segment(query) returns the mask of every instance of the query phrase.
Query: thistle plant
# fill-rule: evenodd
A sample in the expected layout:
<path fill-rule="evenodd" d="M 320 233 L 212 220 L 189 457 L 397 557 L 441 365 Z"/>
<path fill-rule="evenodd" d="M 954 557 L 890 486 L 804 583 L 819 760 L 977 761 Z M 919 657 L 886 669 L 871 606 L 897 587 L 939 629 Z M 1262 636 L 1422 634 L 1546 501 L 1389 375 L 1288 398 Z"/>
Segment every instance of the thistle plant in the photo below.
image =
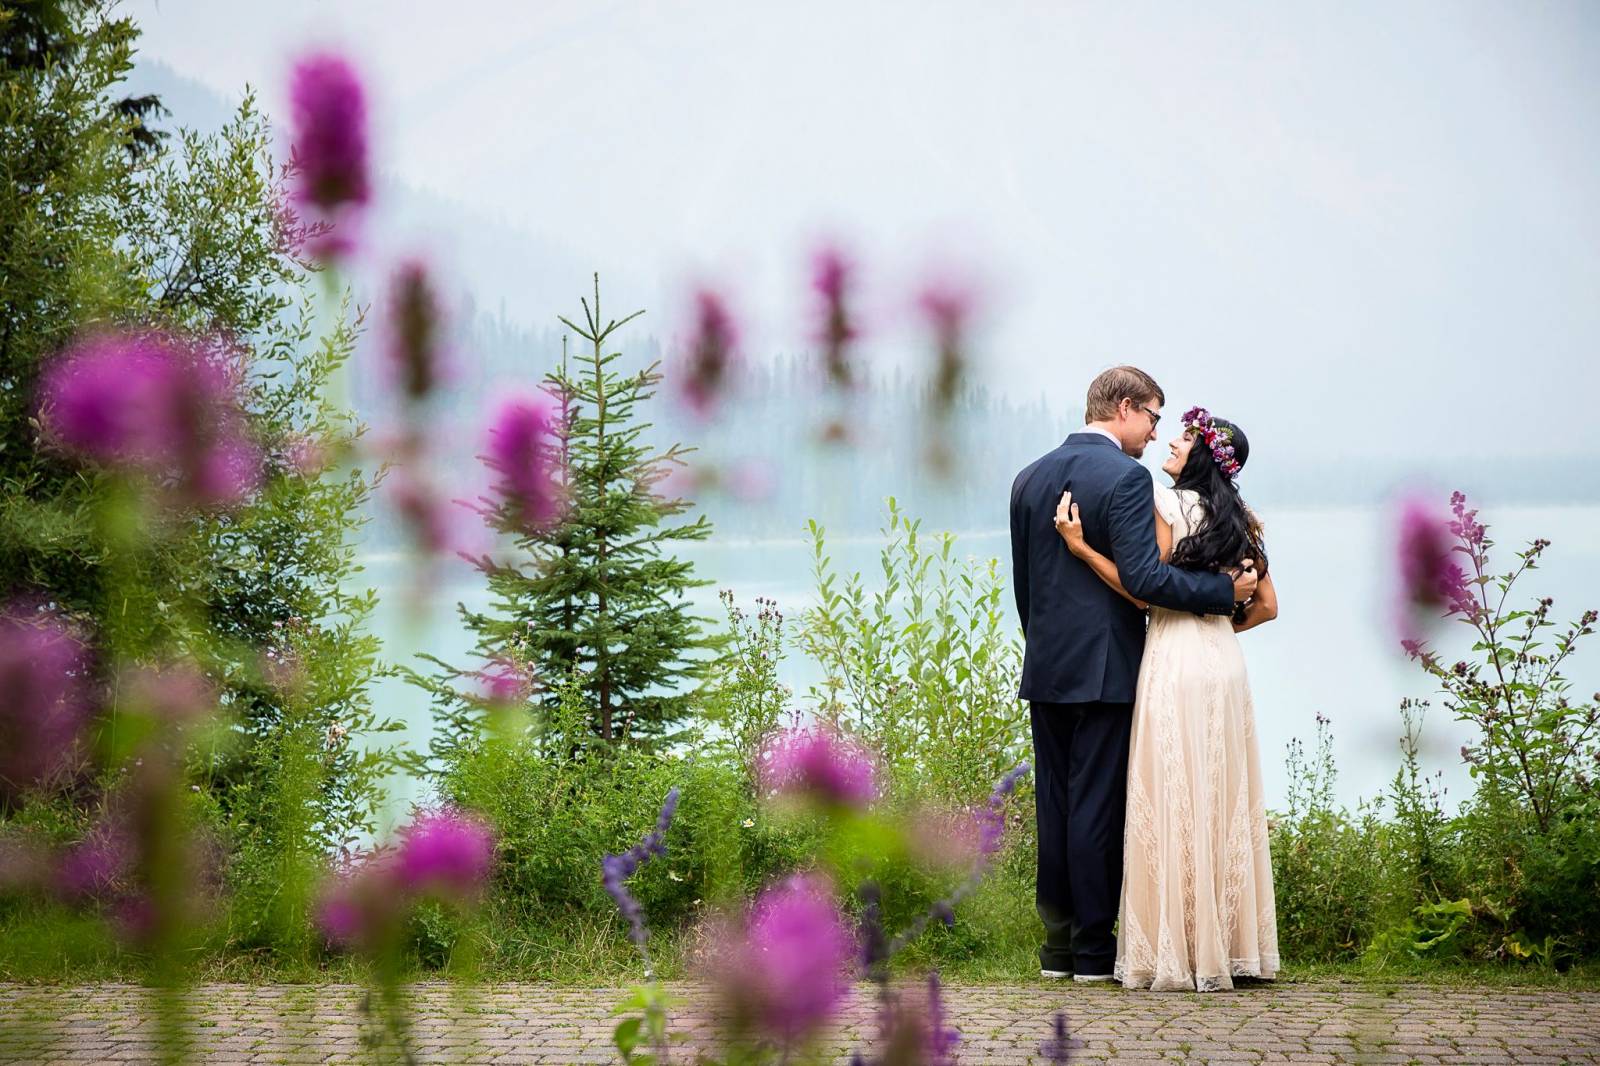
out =
<path fill-rule="evenodd" d="M 1505 573 L 1495 573 L 1489 555 L 1493 542 L 1460 492 L 1451 496 L 1451 516 L 1447 524 L 1452 562 L 1431 562 L 1433 576 L 1422 584 L 1432 588 L 1447 617 L 1454 617 L 1473 631 L 1476 660 L 1446 664 L 1418 638 L 1403 640 L 1406 653 L 1440 684 L 1446 709 L 1478 730 L 1478 739 L 1462 752 L 1485 800 L 1512 803 L 1540 834 L 1550 834 L 1570 812 L 1594 798 L 1594 775 L 1600 770 L 1600 693 L 1586 701 L 1571 698 L 1572 686 L 1561 670 L 1582 639 L 1593 634 L 1598 612 L 1590 609 L 1562 627 L 1549 617 L 1555 601 L 1547 596 L 1520 610 L 1508 604 L 1517 580 L 1535 568 L 1551 542 L 1537 538 L 1515 556 L 1518 564 Z M 1429 570 L 1408 564 L 1407 570 Z"/>

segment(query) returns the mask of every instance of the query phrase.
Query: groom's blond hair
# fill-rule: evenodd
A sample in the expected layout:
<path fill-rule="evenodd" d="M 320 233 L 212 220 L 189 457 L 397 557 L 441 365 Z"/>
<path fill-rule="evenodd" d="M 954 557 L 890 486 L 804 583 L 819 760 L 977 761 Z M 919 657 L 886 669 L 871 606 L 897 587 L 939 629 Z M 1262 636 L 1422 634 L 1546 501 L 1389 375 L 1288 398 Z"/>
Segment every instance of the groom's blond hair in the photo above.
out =
<path fill-rule="evenodd" d="M 1092 422 L 1114 419 L 1122 399 L 1129 399 L 1138 405 L 1148 404 L 1153 399 L 1165 404 L 1164 392 L 1152 377 L 1136 367 L 1125 365 L 1103 371 L 1090 383 L 1086 400 L 1086 421 Z"/>

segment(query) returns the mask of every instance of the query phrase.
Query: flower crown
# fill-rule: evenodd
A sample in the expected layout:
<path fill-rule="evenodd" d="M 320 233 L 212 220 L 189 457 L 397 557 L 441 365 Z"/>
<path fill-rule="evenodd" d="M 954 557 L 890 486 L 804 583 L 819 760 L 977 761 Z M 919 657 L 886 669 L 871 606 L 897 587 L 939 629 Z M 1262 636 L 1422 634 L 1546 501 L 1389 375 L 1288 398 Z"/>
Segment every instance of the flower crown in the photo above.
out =
<path fill-rule="evenodd" d="M 1231 478 L 1236 476 L 1243 466 L 1236 457 L 1232 442 L 1233 434 L 1230 428 L 1217 426 L 1213 417 L 1205 408 L 1197 406 L 1186 412 L 1182 420 L 1186 430 L 1195 431 L 1210 450 L 1214 459 L 1225 475 Z"/>

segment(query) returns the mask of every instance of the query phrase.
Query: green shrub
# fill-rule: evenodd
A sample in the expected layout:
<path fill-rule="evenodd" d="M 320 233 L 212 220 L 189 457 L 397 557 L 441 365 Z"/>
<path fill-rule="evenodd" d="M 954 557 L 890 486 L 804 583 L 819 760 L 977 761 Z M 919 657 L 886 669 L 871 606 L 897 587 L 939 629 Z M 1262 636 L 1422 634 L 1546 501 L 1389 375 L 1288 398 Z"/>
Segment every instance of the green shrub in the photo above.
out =
<path fill-rule="evenodd" d="M 1328 719 L 1318 714 L 1316 755 L 1309 761 L 1298 739 L 1288 745 L 1289 788 L 1286 809 L 1269 820 L 1280 950 L 1285 958 L 1299 963 L 1347 960 L 1358 957 L 1381 919 L 1394 835 L 1380 820 L 1377 805 L 1363 803 L 1354 814 L 1333 803 L 1334 768 Z"/>

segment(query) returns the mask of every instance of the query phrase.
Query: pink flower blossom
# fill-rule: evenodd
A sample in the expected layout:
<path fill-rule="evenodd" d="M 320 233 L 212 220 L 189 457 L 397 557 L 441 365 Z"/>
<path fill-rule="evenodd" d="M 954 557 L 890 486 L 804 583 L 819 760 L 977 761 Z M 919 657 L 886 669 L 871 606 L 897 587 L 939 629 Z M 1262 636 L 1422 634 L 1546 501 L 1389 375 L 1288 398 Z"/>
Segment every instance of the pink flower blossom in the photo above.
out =
<path fill-rule="evenodd" d="M 934 399 L 937 409 L 946 410 L 954 405 L 967 364 L 967 337 L 975 299 L 969 290 L 949 283 L 934 283 L 925 288 L 918 297 L 918 308 L 934 336 L 935 348 Z"/>
<path fill-rule="evenodd" d="M 850 288 L 855 267 L 839 248 L 829 245 L 819 249 L 812 259 L 812 287 L 818 298 L 818 325 L 815 333 L 816 339 L 823 347 L 825 372 L 830 383 L 838 389 L 850 389 L 855 383 L 855 372 L 849 357 L 849 349 L 860 333 L 852 313 Z"/>
<path fill-rule="evenodd" d="M 379 850 L 364 854 L 337 872 L 323 885 L 316 907 L 316 922 L 328 940 L 339 947 L 375 950 L 381 941 L 395 933 L 409 899 L 395 878 L 395 853 L 391 850 Z"/>
<path fill-rule="evenodd" d="M 67 849 L 56 862 L 54 880 L 57 891 L 69 902 L 111 898 L 123 888 L 133 863 L 133 846 L 124 830 L 109 823 L 101 823 L 80 841 Z"/>
<path fill-rule="evenodd" d="M 302 58 L 294 67 L 291 86 L 292 156 L 296 170 L 296 201 L 330 211 L 349 204 L 365 205 L 370 195 L 367 153 L 367 119 L 364 89 L 352 66 L 343 57 L 330 53 L 316 53 Z"/>
<path fill-rule="evenodd" d="M 56 615 L 14 606 L 0 613 L 0 702 L 0 797 L 50 783 L 70 767 L 77 755 L 80 736 L 90 714 L 89 685 L 89 655 L 83 644 Z"/>
<path fill-rule="evenodd" d="M 395 872 L 400 883 L 411 891 L 421 893 L 437 892 L 456 897 L 470 896 L 482 887 L 491 870 L 493 858 L 493 835 L 488 826 L 476 819 L 455 811 L 440 811 L 421 816 L 404 832 L 397 855 Z"/>
<path fill-rule="evenodd" d="M 802 796 L 830 804 L 864 808 L 876 798 L 876 767 L 869 753 L 857 743 L 832 730 L 819 728 L 789 730 L 779 733 L 760 754 L 759 777 L 764 791 L 777 794 Z"/>
<path fill-rule="evenodd" d="M 440 496 L 433 486 L 415 477 L 402 467 L 394 473 L 389 489 L 390 501 L 400 517 L 416 548 L 426 555 L 438 555 L 461 549 L 463 545 L 450 502 Z"/>
<path fill-rule="evenodd" d="M 1442 608 L 1445 614 L 1459 614 L 1469 619 L 1477 617 L 1479 606 L 1472 584 L 1462 566 L 1453 559 L 1458 555 L 1470 556 L 1483 539 L 1483 527 L 1474 521 L 1475 512 L 1465 512 L 1463 499 L 1458 492 L 1451 500 L 1457 517 L 1453 521 L 1442 518 L 1431 506 L 1415 495 L 1402 501 L 1396 522 L 1395 544 L 1403 635 L 1409 637 L 1427 621 L 1427 615 Z M 1460 541 L 1462 546 L 1451 545 L 1452 536 Z"/>
<path fill-rule="evenodd" d="M 718 404 L 727 391 L 740 357 L 737 326 L 723 296 L 709 289 L 703 289 L 695 294 L 694 328 L 680 374 L 680 393 L 685 402 L 698 416 L 705 417 Z"/>
<path fill-rule="evenodd" d="M 534 680 L 525 667 L 511 660 L 501 659 L 496 661 L 481 675 L 484 698 L 490 703 L 503 706 L 519 704 L 527 700 L 534 687 Z"/>
<path fill-rule="evenodd" d="M 433 392 L 440 378 L 443 360 L 443 322 L 437 290 L 427 268 L 421 261 L 411 260 L 401 265 L 391 280 L 387 321 L 388 357 L 405 398 L 413 403 L 424 399 Z"/>
<path fill-rule="evenodd" d="M 551 400 L 544 396 L 509 400 L 501 409 L 491 430 L 486 464 L 498 475 L 497 490 L 510 509 L 514 523 L 525 532 L 534 533 L 546 528 L 559 517 L 564 501 L 556 479 L 558 462 L 557 441 L 558 416 Z"/>
<path fill-rule="evenodd" d="M 226 363 L 232 353 L 216 342 L 191 341 L 153 332 L 98 334 L 78 342 L 46 370 L 41 385 L 41 420 L 47 435 L 62 447 L 92 461 L 137 472 L 179 492 L 185 500 L 207 506 L 237 505 L 260 485 L 262 455 L 249 439 L 239 397 L 236 371 Z"/>
<path fill-rule="evenodd" d="M 731 1024 L 742 1029 L 754 1027 L 783 1046 L 791 1047 L 808 1039 L 834 1018 L 849 993 L 845 973 L 855 955 L 855 941 L 841 914 L 829 885 L 814 877 L 796 876 L 765 890 L 757 899 L 740 938 L 724 947 L 717 961 L 717 981 L 731 1010 Z"/>

